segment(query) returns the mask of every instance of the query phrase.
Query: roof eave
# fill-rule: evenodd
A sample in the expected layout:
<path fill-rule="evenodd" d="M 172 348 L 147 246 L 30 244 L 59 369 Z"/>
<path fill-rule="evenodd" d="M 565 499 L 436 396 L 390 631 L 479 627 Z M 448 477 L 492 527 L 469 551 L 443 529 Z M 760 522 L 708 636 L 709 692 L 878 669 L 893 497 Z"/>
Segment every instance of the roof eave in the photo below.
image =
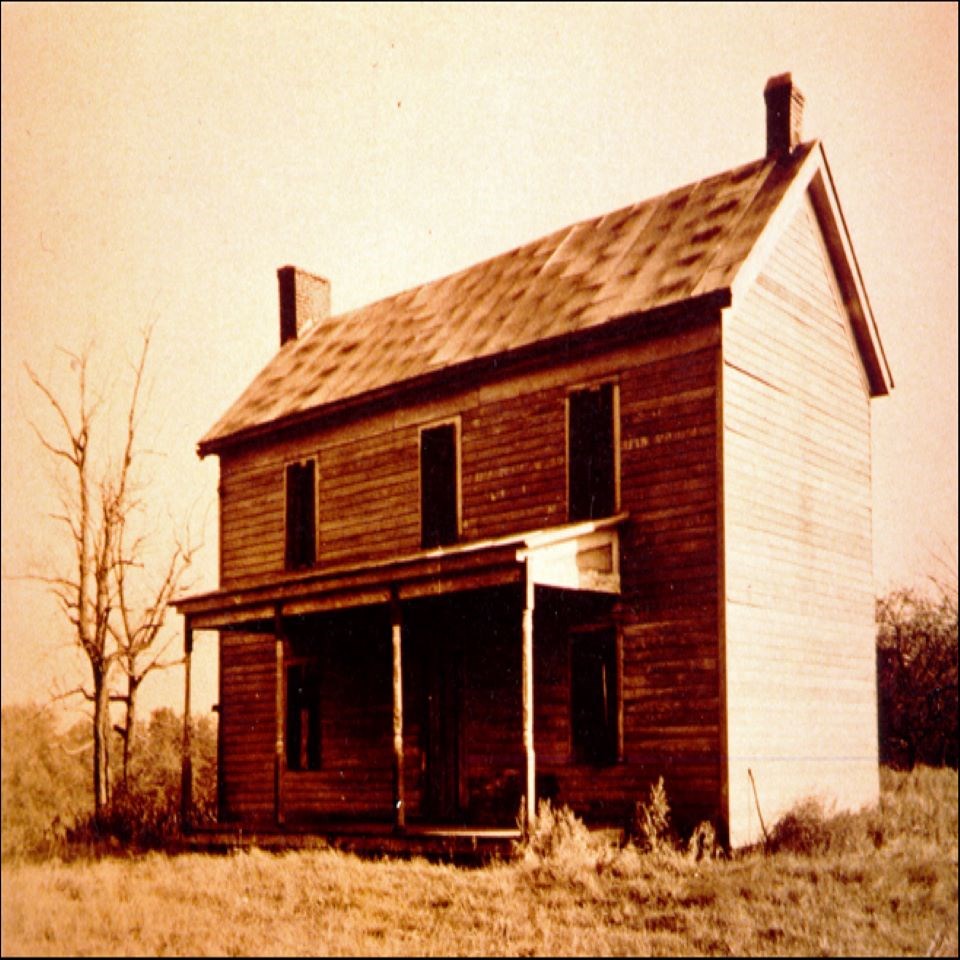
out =
<path fill-rule="evenodd" d="M 805 195 L 809 195 L 818 219 L 862 361 L 871 397 L 888 395 L 893 387 L 893 381 L 875 320 L 821 141 L 811 141 L 809 152 L 781 200 L 775 213 L 771 216 L 733 281 L 734 301 L 738 302 L 752 286 Z"/>
<path fill-rule="evenodd" d="M 547 356 L 562 345 L 609 336 L 615 338 L 640 321 L 654 333 L 657 324 L 685 315 L 700 316 L 729 306 L 733 300 L 730 287 L 722 287 L 705 293 L 675 301 L 649 310 L 612 317 L 603 323 L 590 328 L 538 341 L 518 348 L 473 359 L 441 368 L 337 401 L 294 413 L 222 435 L 204 438 L 197 445 L 198 456 L 202 458 L 266 436 L 312 424 L 328 418 L 360 410 L 449 379 L 461 382 L 464 376 L 480 374 L 494 369 L 499 373 Z"/>
<path fill-rule="evenodd" d="M 838 265 L 838 253 L 842 253 L 839 264 L 846 269 L 846 276 L 838 276 L 846 304 L 851 313 L 858 345 L 864 355 L 870 382 L 872 396 L 888 395 L 894 387 L 894 380 L 885 352 L 872 308 L 826 154 L 822 144 L 818 144 L 823 176 L 814 176 L 811 185 L 811 197 L 825 232 L 828 244 L 840 249 L 832 249 L 835 269 Z"/>

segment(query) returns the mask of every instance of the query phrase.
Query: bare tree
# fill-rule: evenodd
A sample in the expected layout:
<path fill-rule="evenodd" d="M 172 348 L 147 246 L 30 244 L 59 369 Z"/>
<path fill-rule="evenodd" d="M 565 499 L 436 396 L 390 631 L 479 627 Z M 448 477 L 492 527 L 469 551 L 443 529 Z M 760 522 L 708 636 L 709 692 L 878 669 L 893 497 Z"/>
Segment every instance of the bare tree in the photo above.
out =
<path fill-rule="evenodd" d="M 95 814 L 100 814 L 110 799 L 108 751 L 110 728 L 111 681 L 117 666 L 127 678 L 126 692 L 119 697 L 127 706 L 124 740 L 125 769 L 129 760 L 129 742 L 135 716 L 136 692 L 149 671 L 168 665 L 154 649 L 168 605 L 191 559 L 190 550 L 177 543 L 160 583 L 139 606 L 129 594 L 129 570 L 142 565 L 145 548 L 144 536 L 133 536 L 134 518 L 145 506 L 139 496 L 136 469 L 143 452 L 137 445 L 141 398 L 152 330 L 144 330 L 140 356 L 133 366 L 122 451 L 118 459 L 94 454 L 94 441 L 100 442 L 103 424 L 101 403 L 91 397 L 88 379 L 89 349 L 78 355 L 64 350 L 76 375 L 76 407 L 66 403 L 28 366 L 28 376 L 54 413 L 55 427 L 44 431 L 32 420 L 30 424 L 42 445 L 65 469 L 57 519 L 67 528 L 74 552 L 66 571 L 32 576 L 50 587 L 71 625 L 74 642 L 89 666 L 90 687 L 83 684 L 63 695 L 81 695 L 92 705 L 93 760 L 92 779 Z"/>
<path fill-rule="evenodd" d="M 124 722 L 115 727 L 123 744 L 121 775 L 124 792 L 128 787 L 131 753 L 136 725 L 137 694 L 143 681 L 153 672 L 178 665 L 182 660 L 165 658 L 173 636 L 161 641 L 160 634 L 170 601 L 177 591 L 191 562 L 192 552 L 189 542 L 179 541 L 175 544 L 164 574 L 145 606 L 139 607 L 132 602 L 129 591 L 129 570 L 142 566 L 138 559 L 142 546 L 142 538 L 137 537 L 131 547 L 124 550 L 124 530 L 120 530 L 115 567 L 119 616 L 117 625 L 110 628 L 117 645 L 117 660 L 126 688 L 114 698 L 124 704 Z"/>

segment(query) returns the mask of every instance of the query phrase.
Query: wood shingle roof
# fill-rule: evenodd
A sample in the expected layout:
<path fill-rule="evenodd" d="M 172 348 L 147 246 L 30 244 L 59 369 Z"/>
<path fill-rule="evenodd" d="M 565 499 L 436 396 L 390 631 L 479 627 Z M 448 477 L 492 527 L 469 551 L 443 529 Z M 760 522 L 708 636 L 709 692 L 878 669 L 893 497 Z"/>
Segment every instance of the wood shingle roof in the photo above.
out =
<path fill-rule="evenodd" d="M 286 343 L 199 444 L 201 454 L 214 451 L 226 441 L 412 379 L 594 327 L 622 317 L 635 316 L 729 288 L 816 143 L 810 141 L 780 159 L 765 158 L 600 217 L 578 223 L 459 272 L 340 315 L 324 318 L 302 337 Z"/>

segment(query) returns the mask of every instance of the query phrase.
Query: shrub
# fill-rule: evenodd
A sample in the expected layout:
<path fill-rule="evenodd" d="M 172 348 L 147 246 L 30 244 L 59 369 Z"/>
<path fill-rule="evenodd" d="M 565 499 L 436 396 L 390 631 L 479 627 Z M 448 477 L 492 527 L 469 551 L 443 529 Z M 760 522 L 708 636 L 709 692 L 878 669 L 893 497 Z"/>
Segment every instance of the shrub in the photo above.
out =
<path fill-rule="evenodd" d="M 788 852 L 805 855 L 826 852 L 830 846 L 830 831 L 827 824 L 822 803 L 818 800 L 811 798 L 800 802 L 784 815 L 772 828 L 766 839 L 765 848 L 768 852 Z"/>
<path fill-rule="evenodd" d="M 708 821 L 703 821 L 694 828 L 687 844 L 687 855 L 691 860 L 714 859 L 720 855 L 720 849 L 717 843 L 716 832 L 712 824 Z"/>
<path fill-rule="evenodd" d="M 632 834 L 639 848 L 645 852 L 658 852 L 676 848 L 676 840 L 670 825 L 670 808 L 662 775 L 655 784 L 651 785 L 647 800 L 636 802 Z"/>
<path fill-rule="evenodd" d="M 86 730 L 76 727 L 62 734 L 57 731 L 54 718 L 49 711 L 33 705 L 13 705 L 2 708 L 2 852 L 4 858 L 17 855 L 35 857 L 51 856 L 61 852 L 69 826 L 91 809 L 88 737 Z"/>
<path fill-rule="evenodd" d="M 114 788 L 109 804 L 98 817 L 90 813 L 68 831 L 67 838 L 71 843 L 96 847 L 105 843 L 110 846 L 163 847 L 181 834 L 181 762 L 182 718 L 170 709 L 162 708 L 153 712 L 147 727 L 136 730 L 129 782 Z M 192 750 L 194 761 L 193 806 L 193 824 L 214 822 L 216 817 L 216 725 L 211 717 L 202 717 L 193 721 Z"/>
<path fill-rule="evenodd" d="M 773 826 L 763 847 L 767 853 L 787 852 L 807 856 L 815 856 L 830 853 L 841 853 L 858 849 L 867 850 L 881 846 L 884 838 L 883 820 L 878 810 L 870 809 L 855 813 L 846 812 L 835 814 L 829 813 L 819 799 L 807 798 L 797 804 Z"/>
<path fill-rule="evenodd" d="M 601 872 L 614 856 L 614 849 L 607 835 L 593 832 L 566 806 L 555 809 L 549 800 L 540 800 L 533 826 L 525 839 L 515 850 L 536 879 L 543 881 L 561 880 L 568 883 L 582 881 Z"/>

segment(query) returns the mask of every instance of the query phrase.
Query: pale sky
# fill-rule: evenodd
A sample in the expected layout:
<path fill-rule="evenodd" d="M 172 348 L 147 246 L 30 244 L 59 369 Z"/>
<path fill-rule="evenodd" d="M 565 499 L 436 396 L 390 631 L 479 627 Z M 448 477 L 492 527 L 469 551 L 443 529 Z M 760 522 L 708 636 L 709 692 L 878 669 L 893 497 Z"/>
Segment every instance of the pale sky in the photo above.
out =
<path fill-rule="evenodd" d="M 40 700 L 77 665 L 63 647 L 68 629 L 43 589 L 12 577 L 49 565 L 59 548 L 48 463 L 25 419 L 42 413 L 24 372 L 25 361 L 65 391 L 70 370 L 57 346 L 77 350 L 93 342 L 109 414 L 144 325 L 155 323 L 148 416 L 142 432 L 152 448 L 150 502 L 158 532 L 191 512 L 206 541 L 192 578 L 196 590 L 216 587 L 216 458 L 198 462 L 194 445 L 278 348 L 277 266 L 290 263 L 330 278 L 336 313 L 444 275 L 563 227 L 757 158 L 765 149 L 763 87 L 768 76 L 790 70 L 806 98 L 803 136 L 823 141 L 896 385 L 893 395 L 873 402 L 874 568 L 877 592 L 938 572 L 936 557 L 957 557 L 957 5 L 943 4 L 348 5 L 2 4 L 2 702 Z M 207 709 L 216 696 L 212 635 L 198 641 L 196 709 Z M 182 671 L 174 671 L 144 688 L 146 705 L 182 706 Z"/>

